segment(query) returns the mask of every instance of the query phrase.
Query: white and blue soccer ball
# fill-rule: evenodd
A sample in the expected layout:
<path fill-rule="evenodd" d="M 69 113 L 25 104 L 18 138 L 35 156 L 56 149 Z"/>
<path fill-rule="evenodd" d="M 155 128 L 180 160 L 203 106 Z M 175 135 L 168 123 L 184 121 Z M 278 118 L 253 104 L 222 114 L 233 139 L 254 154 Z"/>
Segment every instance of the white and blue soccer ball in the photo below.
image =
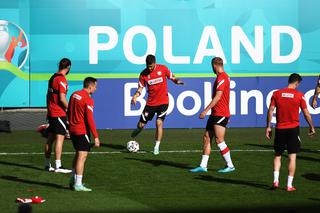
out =
<path fill-rule="evenodd" d="M 129 141 L 127 144 L 127 149 L 129 152 L 133 152 L 134 153 L 139 151 L 139 143 L 136 141 Z"/>

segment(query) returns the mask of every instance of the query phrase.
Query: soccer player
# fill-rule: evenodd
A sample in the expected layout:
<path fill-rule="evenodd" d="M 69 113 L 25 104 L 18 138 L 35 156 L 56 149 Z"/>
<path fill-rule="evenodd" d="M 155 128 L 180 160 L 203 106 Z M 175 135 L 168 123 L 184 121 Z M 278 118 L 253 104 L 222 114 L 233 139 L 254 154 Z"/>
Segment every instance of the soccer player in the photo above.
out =
<path fill-rule="evenodd" d="M 59 63 L 59 71 L 53 75 L 51 77 L 48 84 L 47 99 L 47 118 L 49 123 L 48 132 L 48 137 L 47 142 L 45 145 L 45 169 L 48 171 L 52 171 L 62 173 L 69 173 L 72 171 L 64 168 L 61 164 L 61 159 L 63 143 L 67 132 L 67 124 L 66 111 L 68 107 L 68 103 L 66 97 L 67 92 L 68 88 L 68 83 L 65 76 L 69 73 L 71 66 L 71 61 L 67 58 L 62 58 Z M 51 165 L 50 158 L 54 141 L 55 141 L 55 169 Z"/>
<path fill-rule="evenodd" d="M 90 77 L 84 79 L 83 85 L 83 89 L 75 92 L 71 95 L 68 109 L 69 127 L 70 134 L 73 145 L 76 152 L 73 162 L 73 168 L 71 177 L 70 182 L 70 188 L 72 188 L 76 191 L 93 191 L 82 184 L 83 173 L 84 173 L 85 162 L 91 147 L 90 136 L 90 131 L 93 135 L 94 139 L 94 147 L 100 147 L 100 142 L 93 115 L 94 101 L 90 96 L 96 91 L 97 87 L 97 79 Z"/>
<path fill-rule="evenodd" d="M 287 191 L 295 191 L 296 189 L 292 184 L 296 168 L 296 153 L 298 153 L 300 149 L 299 124 L 299 109 L 300 107 L 310 127 L 309 134 L 311 136 L 315 134 L 315 130 L 313 124 L 312 119 L 308 111 L 305 99 L 303 94 L 296 90 L 302 80 L 301 75 L 294 73 L 289 76 L 287 88 L 280 89 L 274 92 L 272 97 L 267 116 L 266 138 L 271 139 L 272 128 L 271 127 L 271 121 L 274 109 L 276 108 L 276 120 L 277 120 L 275 132 L 274 147 L 275 152 L 274 163 L 274 175 L 273 188 L 279 188 L 279 175 L 281 164 L 281 156 L 285 149 L 287 149 L 289 162 L 288 167 L 289 173 L 287 183 Z"/>
<path fill-rule="evenodd" d="M 132 96 L 131 104 L 135 105 L 138 97 L 140 96 L 142 91 L 144 87 L 147 87 L 148 96 L 146 105 L 141 115 L 136 129 L 130 134 L 133 140 L 142 130 L 147 123 L 147 122 L 152 120 L 156 112 L 157 113 L 156 126 L 154 153 L 155 155 L 159 154 L 159 148 L 163 134 L 163 123 L 166 116 L 167 111 L 169 102 L 168 93 L 167 82 L 167 78 L 174 82 L 176 84 L 183 84 L 183 82 L 175 77 L 171 71 L 164 65 L 156 64 L 156 59 L 154 55 L 148 55 L 146 58 L 146 67 L 141 73 L 139 79 L 138 88 L 133 97 Z"/>
<path fill-rule="evenodd" d="M 204 119 L 209 110 L 211 110 L 211 114 L 207 122 L 206 129 L 204 133 L 203 140 L 203 148 L 202 159 L 199 167 L 189 170 L 192 172 L 207 172 L 207 166 L 211 149 L 211 145 L 213 137 L 216 143 L 219 148 L 224 159 L 226 163 L 226 167 L 218 170 L 218 172 L 225 173 L 229 172 L 233 172 L 235 169 L 231 158 L 230 151 L 224 139 L 226 131 L 226 127 L 228 123 L 230 116 L 229 106 L 230 86 L 230 81 L 229 77 L 224 70 L 223 64 L 223 60 L 219 57 L 214 57 L 211 62 L 212 67 L 213 71 L 217 76 L 213 87 L 214 91 L 212 100 L 199 117 L 200 119 Z"/>
<path fill-rule="evenodd" d="M 315 91 L 312 102 L 312 107 L 315 109 L 317 106 L 317 98 L 320 93 L 320 75 L 319 75 L 317 83 L 315 89 Z"/>

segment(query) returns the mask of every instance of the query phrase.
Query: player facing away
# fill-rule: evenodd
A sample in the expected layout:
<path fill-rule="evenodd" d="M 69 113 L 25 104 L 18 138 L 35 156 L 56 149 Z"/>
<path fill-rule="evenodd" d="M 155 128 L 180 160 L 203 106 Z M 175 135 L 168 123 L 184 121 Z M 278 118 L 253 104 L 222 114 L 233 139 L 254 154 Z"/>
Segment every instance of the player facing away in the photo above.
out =
<path fill-rule="evenodd" d="M 230 116 L 229 106 L 230 86 L 230 81 L 229 77 L 224 70 L 223 61 L 220 57 L 216 57 L 212 59 L 211 63 L 213 71 L 217 76 L 213 88 L 213 97 L 210 103 L 200 115 L 199 118 L 204 119 L 209 110 L 211 110 L 211 114 L 207 122 L 206 129 L 204 133 L 203 140 L 203 151 L 200 166 L 190 170 L 192 172 L 207 172 L 207 166 L 209 158 L 211 151 L 211 147 L 212 139 L 214 138 L 216 143 L 219 148 L 224 159 L 226 163 L 226 167 L 218 170 L 218 172 L 225 173 L 229 172 L 233 172 L 235 169 L 231 158 L 230 151 L 225 141 L 226 126 L 227 126 Z"/>
<path fill-rule="evenodd" d="M 312 102 L 312 107 L 315 109 L 317 106 L 317 97 L 319 96 L 320 92 L 320 74 L 319 76 L 316 84 L 315 91 Z"/>
<path fill-rule="evenodd" d="M 160 144 L 163 134 L 163 123 L 167 112 L 169 101 L 167 83 L 167 78 L 174 82 L 176 84 L 184 84 L 181 80 L 177 79 L 169 69 L 164 65 L 156 64 L 156 59 L 154 55 L 148 55 L 146 58 L 146 67 L 140 74 L 138 86 L 137 90 L 132 98 L 131 102 L 134 106 L 144 87 L 147 87 L 148 96 L 146 105 L 141 115 L 136 129 L 132 132 L 131 136 L 133 140 L 142 130 L 149 120 L 151 122 L 156 112 L 157 116 L 156 123 L 155 144 L 153 153 L 156 155 L 159 154 L 159 148 Z"/>
<path fill-rule="evenodd" d="M 94 147 L 100 147 L 100 142 L 93 115 L 94 101 L 90 96 L 96 91 L 97 85 L 97 79 L 90 77 L 84 78 L 83 89 L 75 92 L 71 95 L 68 109 L 69 127 L 70 134 L 73 145 L 76 152 L 73 162 L 73 167 L 69 185 L 73 189 L 76 191 L 93 191 L 82 184 L 83 173 L 84 173 L 85 162 L 91 147 L 90 136 L 90 131 L 93 135 L 94 139 Z"/>
<path fill-rule="evenodd" d="M 289 171 L 287 183 L 287 191 L 295 191 L 296 189 L 292 184 L 296 168 L 296 153 L 298 153 L 300 149 L 299 124 L 299 109 L 300 107 L 310 127 L 309 134 L 311 136 L 315 134 L 315 130 L 313 124 L 312 119 L 308 111 L 305 99 L 303 94 L 296 90 L 302 80 L 301 76 L 295 73 L 290 75 L 287 88 L 280 89 L 274 92 L 272 97 L 267 116 L 266 138 L 271 139 L 272 128 L 271 127 L 271 121 L 274 109 L 276 108 L 276 125 L 274 143 L 275 156 L 274 159 L 274 175 L 273 188 L 275 189 L 279 187 L 279 175 L 281 164 L 281 156 L 286 148 L 288 152 L 288 169 Z"/>
<path fill-rule="evenodd" d="M 59 63 L 59 71 L 53 75 L 51 77 L 48 83 L 47 100 L 47 118 L 49 123 L 48 132 L 48 137 L 47 141 L 45 145 L 45 169 L 48 171 L 53 171 L 61 173 L 69 173 L 72 171 L 64 168 L 61 164 L 61 159 L 63 144 L 67 130 L 67 124 L 66 111 L 68 107 L 68 103 L 66 97 L 67 92 L 68 88 L 68 83 L 65 76 L 69 73 L 71 66 L 71 61 L 66 58 L 62 58 Z M 52 150 L 52 146 L 55 141 L 55 169 L 51 165 L 50 158 Z"/>

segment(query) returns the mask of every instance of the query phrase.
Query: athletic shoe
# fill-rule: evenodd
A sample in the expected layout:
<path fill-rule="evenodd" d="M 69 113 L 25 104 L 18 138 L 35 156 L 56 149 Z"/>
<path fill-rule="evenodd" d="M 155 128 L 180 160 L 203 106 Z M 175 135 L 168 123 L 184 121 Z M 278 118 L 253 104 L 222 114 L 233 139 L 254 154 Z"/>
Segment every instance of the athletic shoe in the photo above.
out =
<path fill-rule="evenodd" d="M 66 174 L 67 173 L 71 173 L 73 171 L 69 169 L 65 169 L 65 168 L 61 166 L 61 167 L 55 169 L 55 172 L 58 173 L 65 173 Z"/>
<path fill-rule="evenodd" d="M 296 188 L 294 186 L 290 187 L 288 185 L 287 190 L 289 192 L 296 191 Z"/>
<path fill-rule="evenodd" d="M 54 172 L 55 170 L 53 167 L 49 166 L 45 166 L 45 171 Z"/>
<path fill-rule="evenodd" d="M 223 168 L 218 170 L 219 173 L 227 173 L 235 171 L 235 167 L 229 167 L 227 166 Z"/>
<path fill-rule="evenodd" d="M 207 172 L 207 168 L 202 167 L 198 166 L 200 167 L 197 167 L 193 169 L 189 170 L 190 172 L 194 173 L 203 172 Z"/>
<path fill-rule="evenodd" d="M 75 191 L 79 191 L 88 192 L 92 191 L 92 189 L 88 188 L 83 185 L 75 185 L 73 186 Z"/>
<path fill-rule="evenodd" d="M 274 182 L 273 183 L 272 188 L 275 189 L 279 188 L 279 183 L 280 182 L 276 181 Z"/>
<path fill-rule="evenodd" d="M 154 148 L 153 154 L 156 155 L 160 154 L 159 153 L 159 148 Z"/>

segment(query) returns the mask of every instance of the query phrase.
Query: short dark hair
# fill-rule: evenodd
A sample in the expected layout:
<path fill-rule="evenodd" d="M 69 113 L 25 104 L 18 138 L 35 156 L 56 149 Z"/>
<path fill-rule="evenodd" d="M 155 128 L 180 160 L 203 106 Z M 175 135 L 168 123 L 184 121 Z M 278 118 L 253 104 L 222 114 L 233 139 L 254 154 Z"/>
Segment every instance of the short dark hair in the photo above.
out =
<path fill-rule="evenodd" d="M 298 74 L 296 73 L 294 73 L 290 75 L 288 81 L 289 84 L 297 82 L 300 83 L 302 81 L 302 77 Z"/>
<path fill-rule="evenodd" d="M 61 70 L 67 68 L 69 66 L 71 66 L 71 60 L 67 58 L 64 58 L 60 60 L 59 65 L 59 70 Z"/>
<path fill-rule="evenodd" d="M 87 88 L 91 85 L 97 82 L 97 79 L 92 77 L 87 77 L 84 79 L 83 86 L 85 88 Z"/>
<path fill-rule="evenodd" d="M 211 60 L 211 64 L 213 68 L 213 65 L 223 66 L 223 59 L 219 57 L 215 57 Z"/>
<path fill-rule="evenodd" d="M 148 56 L 147 54 L 146 61 L 146 65 L 150 65 L 156 62 L 156 59 L 154 55 L 149 54 Z"/>

